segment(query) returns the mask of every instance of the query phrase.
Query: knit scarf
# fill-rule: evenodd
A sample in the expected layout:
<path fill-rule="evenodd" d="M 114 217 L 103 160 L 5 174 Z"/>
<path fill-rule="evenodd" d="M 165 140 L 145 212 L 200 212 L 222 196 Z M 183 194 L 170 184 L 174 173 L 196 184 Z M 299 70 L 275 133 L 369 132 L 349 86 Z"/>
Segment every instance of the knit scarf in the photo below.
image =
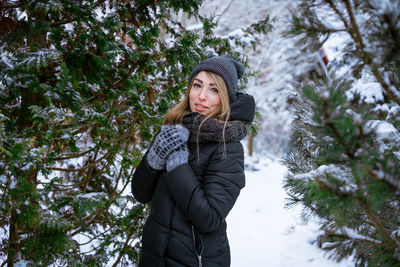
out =
<path fill-rule="evenodd" d="M 182 124 L 189 130 L 190 134 L 188 142 L 193 143 L 222 142 L 226 142 L 239 141 L 245 137 L 247 133 L 247 126 L 243 123 L 239 121 L 228 121 L 225 127 L 225 133 L 224 130 L 224 126 L 225 122 L 210 118 L 204 121 L 205 115 L 196 112 L 192 112 L 183 116 L 182 120 Z"/>

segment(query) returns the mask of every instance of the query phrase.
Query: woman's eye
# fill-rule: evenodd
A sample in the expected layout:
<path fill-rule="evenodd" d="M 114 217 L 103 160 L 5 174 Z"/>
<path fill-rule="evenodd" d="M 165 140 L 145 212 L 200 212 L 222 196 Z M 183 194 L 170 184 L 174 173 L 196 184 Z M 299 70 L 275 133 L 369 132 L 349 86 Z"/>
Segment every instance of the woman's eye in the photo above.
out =
<path fill-rule="evenodd" d="M 210 91 L 215 94 L 218 94 L 218 89 L 214 88 L 211 88 Z"/>
<path fill-rule="evenodd" d="M 200 88 L 201 88 L 201 85 L 197 83 L 195 83 L 194 82 L 193 87 Z"/>

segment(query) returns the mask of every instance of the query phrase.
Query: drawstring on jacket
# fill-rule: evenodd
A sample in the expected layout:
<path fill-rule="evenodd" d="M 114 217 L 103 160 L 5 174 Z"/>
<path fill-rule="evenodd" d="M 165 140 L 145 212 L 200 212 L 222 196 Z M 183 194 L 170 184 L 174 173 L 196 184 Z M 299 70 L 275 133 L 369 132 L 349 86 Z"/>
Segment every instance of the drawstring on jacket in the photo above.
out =
<path fill-rule="evenodd" d="M 193 225 L 192 226 L 192 230 L 193 244 L 194 250 L 198 259 L 199 267 L 202 267 L 202 261 L 203 245 L 202 240 L 200 235 L 198 236 L 199 238 L 201 249 L 200 247 L 200 252 L 198 252 L 196 244 L 196 240 L 195 229 Z"/>

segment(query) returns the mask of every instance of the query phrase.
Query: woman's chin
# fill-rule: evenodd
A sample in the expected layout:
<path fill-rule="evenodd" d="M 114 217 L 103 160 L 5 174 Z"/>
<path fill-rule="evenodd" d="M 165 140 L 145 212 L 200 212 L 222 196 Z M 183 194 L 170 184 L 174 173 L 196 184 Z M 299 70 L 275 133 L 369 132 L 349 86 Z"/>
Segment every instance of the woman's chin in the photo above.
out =
<path fill-rule="evenodd" d="M 206 116 L 208 114 L 207 110 L 200 110 L 196 108 L 194 108 L 193 107 L 192 112 L 196 112 Z"/>

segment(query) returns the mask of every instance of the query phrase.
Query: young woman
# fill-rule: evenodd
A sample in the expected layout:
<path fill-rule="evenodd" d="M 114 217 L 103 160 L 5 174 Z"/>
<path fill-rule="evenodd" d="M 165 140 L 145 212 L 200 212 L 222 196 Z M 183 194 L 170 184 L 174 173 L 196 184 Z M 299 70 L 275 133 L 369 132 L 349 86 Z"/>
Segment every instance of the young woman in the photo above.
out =
<path fill-rule="evenodd" d="M 230 266 L 230 251 L 226 231 L 225 219 L 245 184 L 243 147 L 240 142 L 245 136 L 254 116 L 255 104 L 252 96 L 237 92 L 237 83 L 244 70 L 243 64 L 231 56 L 214 56 L 197 65 L 190 76 L 188 90 L 183 100 L 166 114 L 161 131 L 157 134 L 134 174 L 132 181 L 132 192 L 138 201 L 144 203 L 151 202 L 151 211 L 144 227 L 142 241 L 142 255 L 138 266 L 145 267 L 171 266 L 175 267 L 192 266 L 217 267 Z"/>

